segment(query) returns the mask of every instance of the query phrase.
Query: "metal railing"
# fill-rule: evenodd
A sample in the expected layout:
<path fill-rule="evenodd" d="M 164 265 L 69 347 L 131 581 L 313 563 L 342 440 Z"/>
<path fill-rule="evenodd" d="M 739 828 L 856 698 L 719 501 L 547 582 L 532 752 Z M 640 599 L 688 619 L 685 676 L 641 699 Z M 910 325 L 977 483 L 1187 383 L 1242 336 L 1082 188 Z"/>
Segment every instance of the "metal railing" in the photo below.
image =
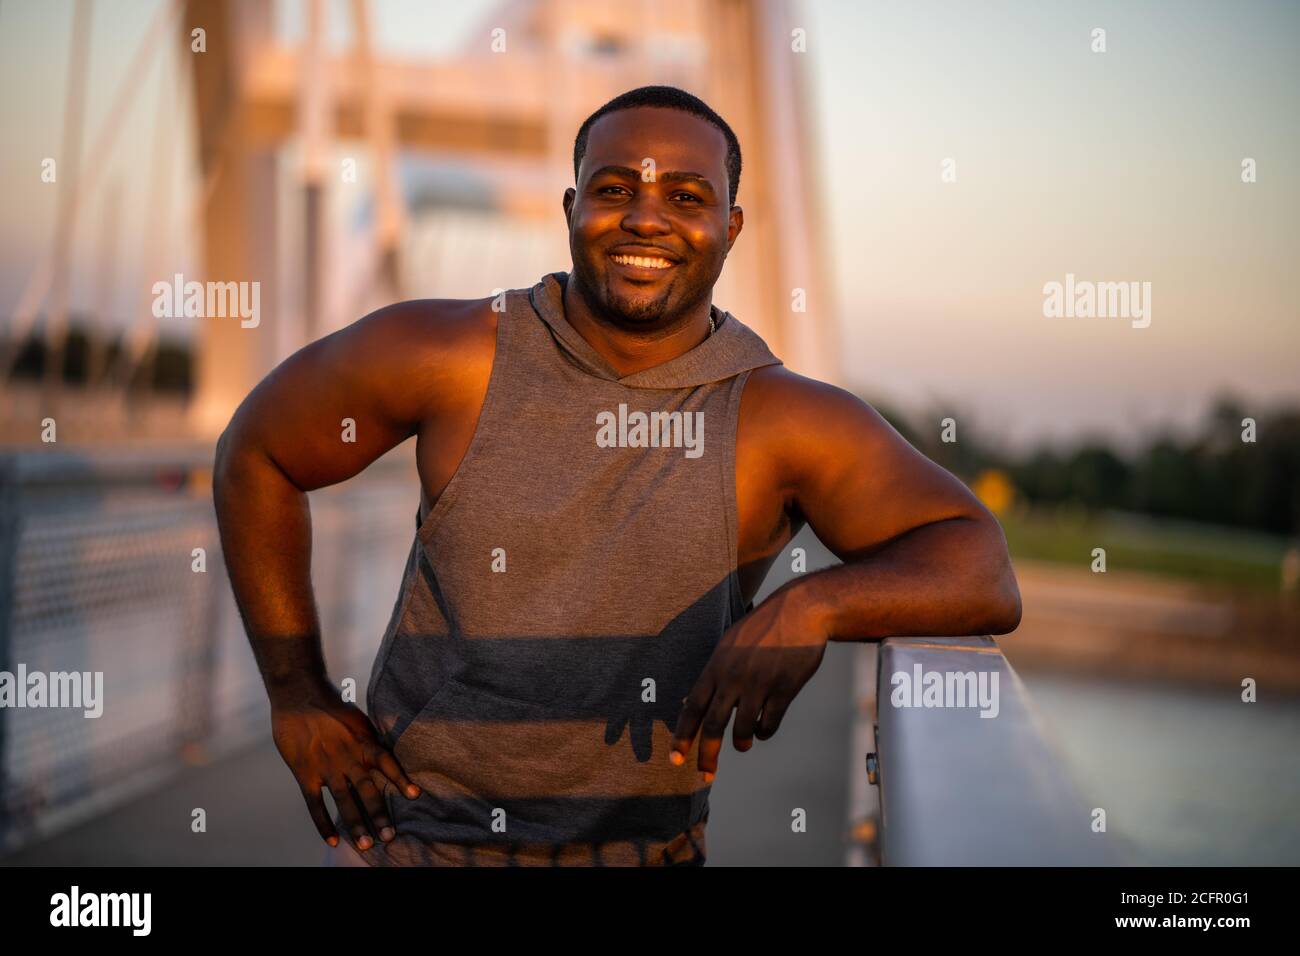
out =
<path fill-rule="evenodd" d="M 76 708 L 0 707 L 0 854 L 98 814 L 163 781 L 187 766 L 243 747 L 269 735 L 269 708 L 226 576 L 211 496 L 211 446 L 147 450 L 63 451 L 54 447 L 0 453 L 0 672 L 103 672 L 103 716 L 89 717 Z M 362 689 L 391 608 L 415 528 L 419 489 L 410 449 L 399 449 L 351 481 L 312 493 L 313 574 L 331 677 L 353 676 Z"/>
<path fill-rule="evenodd" d="M 1103 865 L 1121 863 L 1123 854 L 1097 825 L 1100 818 L 1081 796 L 1017 676 L 991 637 L 888 638 L 879 645 L 876 675 L 876 753 L 867 755 L 867 775 L 878 787 L 880 810 L 880 854 L 883 865 Z"/>

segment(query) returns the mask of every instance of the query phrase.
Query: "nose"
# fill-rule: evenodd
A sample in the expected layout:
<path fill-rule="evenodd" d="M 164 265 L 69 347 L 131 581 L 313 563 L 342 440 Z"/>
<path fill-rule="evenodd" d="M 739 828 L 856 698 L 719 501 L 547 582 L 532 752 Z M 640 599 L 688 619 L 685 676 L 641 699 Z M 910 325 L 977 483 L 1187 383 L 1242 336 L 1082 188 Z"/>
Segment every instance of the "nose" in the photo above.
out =
<path fill-rule="evenodd" d="M 660 201 L 650 190 L 642 190 L 627 208 L 621 224 L 625 231 L 640 236 L 666 235 L 671 232 L 671 224 L 662 212 Z"/>

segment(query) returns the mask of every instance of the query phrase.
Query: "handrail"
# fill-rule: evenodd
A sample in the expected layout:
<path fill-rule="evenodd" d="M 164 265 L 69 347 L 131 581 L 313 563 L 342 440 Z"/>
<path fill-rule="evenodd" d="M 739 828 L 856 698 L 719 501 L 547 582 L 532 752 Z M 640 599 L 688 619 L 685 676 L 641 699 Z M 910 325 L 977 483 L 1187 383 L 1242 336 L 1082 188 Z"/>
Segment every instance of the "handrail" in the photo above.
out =
<path fill-rule="evenodd" d="M 59 671 L 112 661 L 102 717 L 88 722 L 76 711 L 0 707 L 0 855 L 100 813 L 198 760 L 226 753 L 267 736 L 266 698 L 226 576 L 210 485 L 214 454 L 211 442 L 134 448 L 43 446 L 0 451 L 0 671 Z M 364 476 L 312 492 L 313 575 L 331 672 L 356 678 L 361 686 L 377 646 L 416 526 L 419 487 L 411 442 L 370 465 Z"/>
<path fill-rule="evenodd" d="M 879 786 L 881 858 L 884 865 L 1113 865 L 1121 860 L 1107 833 L 1094 831 L 1094 816 L 1046 735 L 1023 684 L 991 637 L 941 637 L 937 638 L 892 638 L 881 642 L 878 652 L 876 722 L 877 754 L 868 755 L 869 774 Z"/>
<path fill-rule="evenodd" d="M 92 490 L 125 487 L 147 490 L 178 475 L 209 472 L 213 466 L 215 450 L 212 442 L 191 441 L 135 447 L 79 447 L 68 449 L 45 446 L 0 449 L 0 481 L 39 492 L 55 488 L 61 491 L 70 486 L 83 486 Z M 409 469 L 414 447 L 400 446 L 368 466 L 367 473 L 385 473 Z"/>

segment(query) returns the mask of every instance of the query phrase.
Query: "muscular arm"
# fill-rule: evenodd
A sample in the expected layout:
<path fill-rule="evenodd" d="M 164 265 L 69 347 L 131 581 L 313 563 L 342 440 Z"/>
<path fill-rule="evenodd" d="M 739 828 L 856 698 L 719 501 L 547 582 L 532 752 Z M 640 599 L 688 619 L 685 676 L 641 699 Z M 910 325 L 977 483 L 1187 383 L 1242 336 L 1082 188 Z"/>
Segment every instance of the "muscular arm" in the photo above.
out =
<path fill-rule="evenodd" d="M 785 396 L 773 413 L 773 434 L 781 435 L 781 461 L 791 478 L 796 509 L 844 564 L 795 579 L 782 589 L 782 598 L 802 606 L 829 640 L 859 640 L 912 635 L 959 635 L 1009 632 L 1019 626 L 1021 599 L 999 523 L 961 481 L 914 449 L 868 405 L 844 390 L 782 372 L 789 380 L 758 399 Z"/>
<path fill-rule="evenodd" d="M 740 752 L 775 734 L 790 703 L 820 665 L 828 640 L 874 640 L 895 635 L 959 635 L 1011 631 L 1020 623 L 1020 596 L 1001 529 L 994 518 L 958 479 L 917 452 L 868 405 L 844 391 L 773 366 L 752 373 L 740 406 L 744 441 L 756 443 L 797 522 L 805 520 L 844 564 L 789 581 L 725 633 L 680 711 L 670 760 L 683 763 L 697 733 L 700 737 L 698 765 L 708 782 L 716 771 L 723 737 L 734 709 L 733 743 Z"/>
<path fill-rule="evenodd" d="M 464 360 L 466 341 L 483 333 L 464 303 L 406 302 L 378 311 L 304 348 L 285 360 L 245 398 L 219 439 L 214 464 L 214 499 L 223 551 L 235 597 L 272 705 L 273 738 L 299 784 L 321 837 L 335 845 L 338 837 L 320 794 L 329 788 L 358 849 L 367 850 L 375 838 L 391 840 L 394 835 L 380 791 L 386 778 L 410 798 L 419 793 L 390 753 L 380 745 L 371 723 L 357 707 L 342 701 L 327 676 L 310 576 L 311 526 L 307 492 L 354 476 L 403 440 L 457 417 L 458 404 L 474 399 L 461 385 L 464 376 L 477 373 L 480 362 Z M 344 419 L 352 419 L 352 441 L 344 441 Z"/>
<path fill-rule="evenodd" d="M 272 696 L 302 680 L 326 675 L 319 644 L 319 624 L 310 582 L 311 528 L 307 492 L 352 477 L 416 431 L 432 384 L 418 359 L 430 351 L 418 341 L 429 323 L 420 314 L 420 303 L 405 303 L 379 311 L 302 349 L 281 363 L 243 400 L 218 442 L 214 466 L 214 498 L 222 545 L 232 587 L 257 660 Z M 343 419 L 355 420 L 355 442 L 343 442 Z"/>

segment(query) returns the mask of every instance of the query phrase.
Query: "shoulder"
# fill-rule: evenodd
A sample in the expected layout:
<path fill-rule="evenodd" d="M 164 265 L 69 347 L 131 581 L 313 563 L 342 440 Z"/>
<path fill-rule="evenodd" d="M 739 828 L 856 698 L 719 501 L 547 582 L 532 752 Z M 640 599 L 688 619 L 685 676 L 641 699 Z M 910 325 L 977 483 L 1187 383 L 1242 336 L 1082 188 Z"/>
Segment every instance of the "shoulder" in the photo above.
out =
<path fill-rule="evenodd" d="M 490 368 L 495 351 L 498 313 L 492 309 L 492 297 L 480 299 L 424 299 L 403 301 L 372 312 L 345 330 L 351 333 L 345 347 L 355 350 L 356 360 L 372 363 L 376 374 L 404 371 L 419 375 L 443 376 L 449 372 L 472 372 L 485 364 Z"/>
<path fill-rule="evenodd" d="M 782 365 L 771 365 L 752 370 L 748 378 L 741 399 L 741 417 L 756 426 L 761 424 L 765 431 L 783 432 L 791 429 L 818 432 L 872 420 L 884 421 L 863 399 L 841 387 L 796 373 Z"/>
<path fill-rule="evenodd" d="M 484 392 L 494 361 L 498 313 L 492 310 L 492 297 L 481 299 L 425 299 L 400 301 L 370 313 L 320 341 L 326 357 L 324 369 L 337 388 L 371 395 L 396 418 L 411 421 L 458 405 L 467 395 Z"/>
<path fill-rule="evenodd" d="M 738 426 L 738 440 L 763 450 L 766 456 L 785 473 L 800 472 L 831 456 L 838 458 L 844 449 L 854 448 L 855 457 L 891 446 L 904 439 L 866 401 L 844 388 L 796 373 L 781 365 L 761 367 L 750 373 L 742 394 Z"/>
<path fill-rule="evenodd" d="M 421 299 L 398 302 L 368 314 L 343 330 L 348 345 L 402 363 L 439 356 L 469 360 L 477 353 L 494 351 L 498 314 L 491 307 L 492 297 L 481 299 Z"/>

